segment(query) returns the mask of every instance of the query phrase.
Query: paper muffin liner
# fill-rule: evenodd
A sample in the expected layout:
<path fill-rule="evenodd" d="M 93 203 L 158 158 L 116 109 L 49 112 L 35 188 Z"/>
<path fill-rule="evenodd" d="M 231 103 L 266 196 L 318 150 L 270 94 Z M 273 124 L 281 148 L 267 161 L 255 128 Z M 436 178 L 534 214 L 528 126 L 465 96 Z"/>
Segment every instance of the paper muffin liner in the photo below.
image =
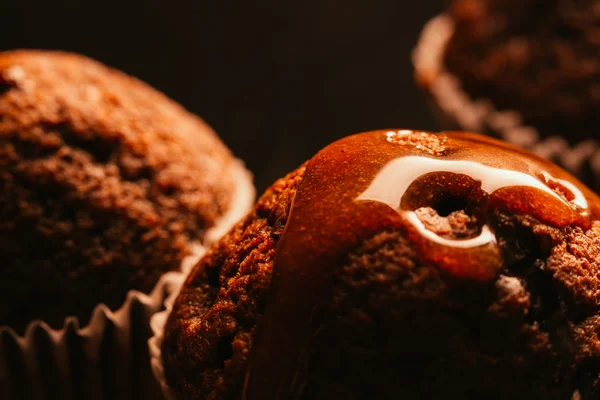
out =
<path fill-rule="evenodd" d="M 431 106 L 443 129 L 449 130 L 456 129 L 483 133 L 527 149 L 561 166 L 596 191 L 600 190 L 600 144 L 597 139 L 591 138 L 571 146 L 562 136 L 542 136 L 534 127 L 526 125 L 520 113 L 515 110 L 497 110 L 491 100 L 483 98 L 473 99 L 467 94 L 458 78 L 447 70 L 444 65 L 444 54 L 447 44 L 454 32 L 454 22 L 450 16 L 442 14 L 429 21 L 425 26 L 412 55 L 416 81 L 425 91 Z"/>
<path fill-rule="evenodd" d="M 174 303 L 186 278 L 180 275 L 177 282 L 172 283 L 177 286 L 177 290 L 173 291 L 164 302 L 164 310 L 153 315 L 150 321 L 150 325 L 153 336 L 148 341 L 148 345 L 152 372 L 162 391 L 163 397 L 167 400 L 176 400 L 174 390 L 168 384 L 166 378 L 163 364 L 162 353 L 162 345 L 164 338 L 164 329 L 169 316 L 172 310 Z"/>
<path fill-rule="evenodd" d="M 162 395 L 159 383 L 153 378 L 147 340 L 153 335 L 150 326 L 152 316 L 163 309 L 165 302 L 177 293 L 186 275 L 210 245 L 231 228 L 252 207 L 255 193 L 251 176 L 240 161 L 236 161 L 232 171 L 238 184 L 234 192 L 232 206 L 206 234 L 203 242 L 191 246 L 191 254 L 182 261 L 179 271 L 168 272 L 161 277 L 151 292 L 147 294 L 132 290 L 128 292 L 124 304 L 114 312 L 102 303 L 96 306 L 87 325 L 81 328 L 75 316 L 66 318 L 62 329 L 53 329 L 41 320 L 32 321 L 27 327 L 24 335 L 20 336 L 10 327 L 0 327 L 0 399 L 56 399 L 67 400 L 84 399 L 88 400 L 105 399 L 161 399 Z"/>

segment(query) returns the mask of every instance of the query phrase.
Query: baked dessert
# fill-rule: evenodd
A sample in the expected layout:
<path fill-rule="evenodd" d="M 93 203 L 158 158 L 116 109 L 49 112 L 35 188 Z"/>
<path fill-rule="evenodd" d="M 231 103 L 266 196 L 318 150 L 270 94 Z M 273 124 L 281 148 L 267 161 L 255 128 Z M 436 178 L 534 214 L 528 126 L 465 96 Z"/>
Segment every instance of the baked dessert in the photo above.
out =
<path fill-rule="evenodd" d="M 148 293 L 165 272 L 178 269 L 183 258 L 191 253 L 194 243 L 203 243 L 209 230 L 216 236 L 219 225 L 232 209 L 246 206 L 238 203 L 239 191 L 252 191 L 249 175 L 215 134 L 204 122 L 146 84 L 85 57 L 73 54 L 39 51 L 0 52 L 0 258 L 2 265 L 0 284 L 0 326 L 9 326 L 21 333 L 31 320 L 42 320 L 55 328 L 61 328 L 66 316 L 76 316 L 84 326 L 94 307 L 102 302 L 113 311 L 122 304 L 128 291 L 135 290 Z"/>
<path fill-rule="evenodd" d="M 544 399 L 597 398 L 600 393 L 599 291 L 600 253 L 600 199 L 564 170 L 524 150 L 480 135 L 456 132 L 434 134 L 401 130 L 370 132 L 347 137 L 323 149 L 307 163 L 274 184 L 261 196 L 252 213 L 209 251 L 190 273 L 174 304 L 163 332 L 162 359 L 167 387 L 177 399 L 301 399 L 350 398 Z"/>
<path fill-rule="evenodd" d="M 600 126 L 600 117 L 597 111 L 600 107 L 600 17 L 599 5 L 594 0 L 562 1 L 453 0 L 446 14 L 432 20 L 425 28 L 413 56 L 417 82 L 425 89 L 442 118 L 445 127 L 484 132 L 525 147 L 562 165 L 592 186 L 600 184 L 600 156 L 596 134 Z"/>

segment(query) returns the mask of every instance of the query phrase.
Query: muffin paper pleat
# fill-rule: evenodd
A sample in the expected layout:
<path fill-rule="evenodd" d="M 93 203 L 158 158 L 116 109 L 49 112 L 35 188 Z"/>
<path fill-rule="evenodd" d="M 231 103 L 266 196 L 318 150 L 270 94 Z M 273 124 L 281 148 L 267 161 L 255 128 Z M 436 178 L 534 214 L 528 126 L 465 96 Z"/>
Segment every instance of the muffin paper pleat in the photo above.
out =
<path fill-rule="evenodd" d="M 170 283 L 174 277 L 182 274 L 174 272 L 164 275 L 149 296 L 135 291 L 130 291 L 124 304 L 119 310 L 113 312 L 103 305 L 97 306 L 88 325 L 80 329 L 76 318 L 67 319 L 62 330 L 54 330 L 42 321 L 36 321 L 29 325 L 24 336 L 20 337 L 10 328 L 0 328 L 0 399 L 119 399 L 148 398 L 159 388 L 149 374 L 149 360 L 144 340 L 149 336 L 149 322 L 152 315 L 161 309 L 163 301 L 173 289 Z"/>
<path fill-rule="evenodd" d="M 152 317 L 150 323 L 153 335 L 148 342 L 149 351 L 151 359 L 151 366 L 153 374 L 160 386 L 165 399 L 170 400 L 175 400 L 175 395 L 173 390 L 167 383 L 164 369 L 161 350 L 164 337 L 164 329 L 168 318 L 180 289 L 185 280 L 181 278 L 179 281 L 173 280 L 173 284 L 177 285 L 179 288 L 170 295 L 165 302 L 165 309 Z"/>
<path fill-rule="evenodd" d="M 459 79 L 445 69 L 443 59 L 446 46 L 454 31 L 454 24 L 450 16 L 442 14 L 429 21 L 424 28 L 412 55 L 416 81 L 426 92 L 430 104 L 442 128 L 449 130 L 457 129 L 483 133 L 529 150 L 555 163 L 568 171 L 595 191 L 600 191 L 600 144 L 594 132 L 590 133 L 590 139 L 582 141 L 572 146 L 561 136 L 544 137 L 533 127 L 525 124 L 519 112 L 514 110 L 497 110 L 489 99 L 472 99 L 463 89 Z"/>

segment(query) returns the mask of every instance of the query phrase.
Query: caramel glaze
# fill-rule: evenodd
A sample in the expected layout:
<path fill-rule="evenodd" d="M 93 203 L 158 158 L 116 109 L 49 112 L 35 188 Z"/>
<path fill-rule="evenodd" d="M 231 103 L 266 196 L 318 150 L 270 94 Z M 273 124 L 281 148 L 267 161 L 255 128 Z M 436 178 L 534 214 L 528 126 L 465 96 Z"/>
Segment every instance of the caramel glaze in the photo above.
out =
<path fill-rule="evenodd" d="M 303 388 L 303 376 L 308 366 L 302 362 L 303 354 L 320 326 L 319 311 L 327 303 L 334 276 L 344 264 L 345 256 L 364 240 L 383 230 L 401 230 L 406 234 L 424 260 L 437 264 L 441 271 L 461 279 L 490 280 L 496 277 L 503 265 L 503 258 L 489 219 L 494 210 L 530 216 L 553 227 L 579 226 L 586 230 L 597 217 L 599 200 L 593 193 L 560 168 L 523 150 L 479 135 L 455 132 L 436 134 L 407 131 L 374 131 L 344 138 L 323 149 L 310 161 L 295 197 L 285 231 L 278 244 L 274 267 L 271 295 L 254 342 L 242 398 L 260 400 L 300 398 Z M 420 207 L 442 208 L 448 204 L 457 204 L 477 221 L 478 230 L 471 238 L 447 239 L 427 230 L 415 212 Z"/>

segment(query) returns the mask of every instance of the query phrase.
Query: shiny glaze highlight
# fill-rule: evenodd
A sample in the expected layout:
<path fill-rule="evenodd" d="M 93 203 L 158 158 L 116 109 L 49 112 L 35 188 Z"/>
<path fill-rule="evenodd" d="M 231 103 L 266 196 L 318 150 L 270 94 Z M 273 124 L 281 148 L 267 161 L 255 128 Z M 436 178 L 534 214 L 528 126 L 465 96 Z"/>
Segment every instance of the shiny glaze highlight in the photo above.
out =
<path fill-rule="evenodd" d="M 254 342 L 242 399 L 299 399 L 304 387 L 305 352 L 321 326 L 320 311 L 326 303 L 336 274 L 344 264 L 346 255 L 364 240 L 384 230 L 399 230 L 404 232 L 415 246 L 423 260 L 436 264 L 442 272 L 459 279 L 490 280 L 497 276 L 503 265 L 503 258 L 489 218 L 495 210 L 529 216 L 554 227 L 580 226 L 586 230 L 598 215 L 598 198 L 566 172 L 550 163 L 513 146 L 477 135 L 457 132 L 436 134 L 407 131 L 375 131 L 347 137 L 323 149 L 309 163 L 294 200 L 285 231 L 278 244 L 274 267 L 271 294 Z M 478 234 L 467 238 L 446 238 L 428 230 L 415 211 L 427 206 L 435 210 L 449 203 L 456 203 L 477 221 Z"/>

